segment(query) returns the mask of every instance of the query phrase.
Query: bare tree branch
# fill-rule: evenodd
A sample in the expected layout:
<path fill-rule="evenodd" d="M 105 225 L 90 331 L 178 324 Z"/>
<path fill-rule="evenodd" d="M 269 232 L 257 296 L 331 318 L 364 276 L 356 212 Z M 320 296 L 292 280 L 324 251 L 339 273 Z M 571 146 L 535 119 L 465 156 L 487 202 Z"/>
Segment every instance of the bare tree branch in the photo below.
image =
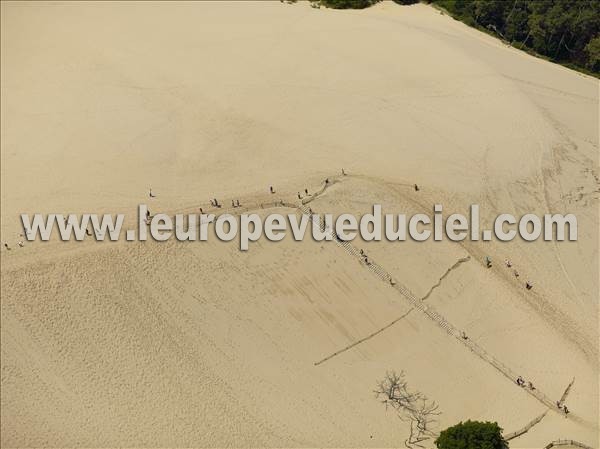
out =
<path fill-rule="evenodd" d="M 403 370 L 399 374 L 393 371 L 387 372 L 385 378 L 379 382 L 374 392 L 376 396 L 385 406 L 393 408 L 397 413 L 399 418 L 403 421 L 410 423 L 410 432 L 409 436 L 405 441 L 406 448 L 419 447 L 424 447 L 421 443 L 437 435 L 434 430 L 437 423 L 436 417 L 442 413 L 438 411 L 439 405 L 433 401 L 429 401 L 422 393 L 409 391 Z"/>

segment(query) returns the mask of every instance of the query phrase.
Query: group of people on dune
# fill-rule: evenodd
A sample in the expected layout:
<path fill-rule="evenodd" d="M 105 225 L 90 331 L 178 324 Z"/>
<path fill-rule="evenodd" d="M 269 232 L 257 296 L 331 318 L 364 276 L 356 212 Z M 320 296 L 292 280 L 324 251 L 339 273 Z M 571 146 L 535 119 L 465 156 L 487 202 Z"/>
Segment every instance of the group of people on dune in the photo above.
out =
<path fill-rule="evenodd" d="M 491 268 L 492 266 L 492 261 L 490 257 L 486 255 L 485 259 L 485 263 L 487 268 Z M 525 285 L 526 290 L 530 290 L 533 288 L 533 284 L 530 280 L 526 280 Z M 508 269 L 513 267 L 512 263 L 509 259 L 505 259 L 504 263 Z M 519 272 L 515 269 L 513 269 L 513 273 L 516 279 L 517 277 L 517 280 L 520 276 Z"/>

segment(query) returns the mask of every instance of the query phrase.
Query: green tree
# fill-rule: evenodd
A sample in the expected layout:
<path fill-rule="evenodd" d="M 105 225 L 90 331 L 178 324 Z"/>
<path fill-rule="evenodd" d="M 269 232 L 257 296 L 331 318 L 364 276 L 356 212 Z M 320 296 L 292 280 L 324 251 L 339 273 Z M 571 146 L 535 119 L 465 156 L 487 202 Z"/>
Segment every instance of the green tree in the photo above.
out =
<path fill-rule="evenodd" d="M 585 48 L 586 58 L 586 66 L 591 70 L 596 72 L 600 72 L 600 35 L 589 41 Z"/>
<path fill-rule="evenodd" d="M 363 9 L 371 6 L 381 0 L 321 0 L 321 3 L 325 6 L 336 9 Z"/>
<path fill-rule="evenodd" d="M 522 43 L 527 39 L 529 34 L 528 15 L 526 8 L 522 6 L 516 6 L 514 10 L 507 16 L 505 24 L 505 37 L 512 43 Z"/>
<path fill-rule="evenodd" d="M 600 1 L 596 0 L 428 0 L 447 10 L 451 15 L 467 24 L 500 36 L 520 48 L 533 50 L 537 53 L 557 62 L 576 65 L 598 73 L 598 65 L 595 58 L 597 44 L 591 41 L 597 37 L 600 29 Z"/>
<path fill-rule="evenodd" d="M 503 0 L 475 0 L 473 3 L 474 8 L 473 10 L 476 21 L 484 26 L 488 27 L 492 26 L 498 29 L 504 29 L 504 20 L 506 16 L 505 11 L 506 8 L 511 6 L 510 3 Z"/>
<path fill-rule="evenodd" d="M 501 435 L 502 430 L 497 423 L 473 421 L 462 422 L 441 432 L 435 443 L 438 449 L 508 449 L 508 444 Z"/>
<path fill-rule="evenodd" d="M 598 61 L 598 30 L 600 30 L 600 0 L 420 0 L 429 3 L 433 3 L 445 9 L 454 17 L 469 25 L 486 31 L 502 38 L 519 48 L 532 50 L 554 61 L 600 73 L 600 65 Z M 366 8 L 382 0 L 319 0 L 322 5 L 333 8 L 342 9 L 350 8 L 355 9 Z M 411 4 L 419 0 L 393 0 L 400 4 Z"/>

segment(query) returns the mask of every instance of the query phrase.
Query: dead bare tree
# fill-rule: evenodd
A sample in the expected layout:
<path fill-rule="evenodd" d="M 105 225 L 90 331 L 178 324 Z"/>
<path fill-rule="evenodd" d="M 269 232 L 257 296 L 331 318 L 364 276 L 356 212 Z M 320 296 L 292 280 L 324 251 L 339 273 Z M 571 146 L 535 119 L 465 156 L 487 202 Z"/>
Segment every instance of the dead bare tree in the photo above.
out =
<path fill-rule="evenodd" d="M 436 415 L 437 417 L 441 412 L 438 411 L 439 406 L 434 401 L 430 401 L 424 396 L 417 402 L 416 406 L 407 411 L 410 424 L 410 433 L 409 438 L 404 442 L 407 447 L 419 446 L 417 447 L 423 447 L 420 443 L 436 436 L 435 427 L 437 423 Z"/>
<path fill-rule="evenodd" d="M 385 378 L 379 382 L 374 392 L 377 398 L 387 407 L 391 407 L 395 410 L 402 421 L 409 422 L 410 428 L 410 432 L 409 436 L 405 441 L 406 448 L 419 447 L 424 447 L 421 443 L 428 440 L 436 435 L 434 429 L 437 422 L 436 416 L 440 414 L 438 405 L 434 401 L 430 401 L 422 393 L 409 391 L 403 371 L 399 373 L 393 372 L 387 372 Z"/>
<path fill-rule="evenodd" d="M 375 391 L 376 395 L 386 407 L 391 407 L 398 410 L 409 407 L 421 397 L 420 393 L 412 393 L 408 391 L 407 384 L 404 378 L 404 372 L 402 371 L 398 374 L 392 371 L 393 372 L 387 372 L 385 378 L 379 382 Z"/>

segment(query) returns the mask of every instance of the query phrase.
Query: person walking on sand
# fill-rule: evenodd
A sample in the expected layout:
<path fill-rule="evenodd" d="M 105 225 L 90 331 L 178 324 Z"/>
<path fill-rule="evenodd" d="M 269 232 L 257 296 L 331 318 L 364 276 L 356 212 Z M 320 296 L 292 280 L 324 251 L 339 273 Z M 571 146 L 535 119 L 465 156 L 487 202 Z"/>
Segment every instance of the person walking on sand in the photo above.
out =
<path fill-rule="evenodd" d="M 7 250 L 11 250 L 11 248 L 7 245 L 9 244 L 5 242 L 4 245 L 6 249 Z"/>
<path fill-rule="evenodd" d="M 488 256 L 487 255 L 485 259 L 486 265 L 487 268 L 491 268 L 492 266 L 492 262 L 490 257 Z"/>
<path fill-rule="evenodd" d="M 525 285 L 527 290 L 531 290 L 533 286 L 531 282 L 528 280 Z"/>
<path fill-rule="evenodd" d="M 201 206 L 199 209 L 201 216 L 203 213 L 203 209 Z"/>
<path fill-rule="evenodd" d="M 345 170 L 344 169 L 343 167 L 341 170 L 342 177 L 343 176 L 347 175 L 346 174 Z"/>
<path fill-rule="evenodd" d="M 305 190 L 305 195 L 308 195 L 309 193 L 307 187 Z"/>
<path fill-rule="evenodd" d="M 151 187 L 149 190 L 149 196 L 150 198 L 154 198 L 155 196 L 153 193 Z"/>
<path fill-rule="evenodd" d="M 417 184 L 414 184 L 414 189 L 417 193 L 419 190 L 419 188 Z"/>
<path fill-rule="evenodd" d="M 570 412 L 566 405 L 564 405 L 563 408 L 564 414 L 565 412 L 565 418 Z"/>
<path fill-rule="evenodd" d="M 300 201 L 302 198 L 301 194 L 299 193 L 301 192 L 297 192 L 297 196 Z"/>
<path fill-rule="evenodd" d="M 273 186 L 270 186 L 269 189 L 271 194 L 274 194 L 275 192 Z"/>
<path fill-rule="evenodd" d="M 240 207 L 240 203 L 239 199 L 237 200 L 236 201 L 236 207 Z"/>

